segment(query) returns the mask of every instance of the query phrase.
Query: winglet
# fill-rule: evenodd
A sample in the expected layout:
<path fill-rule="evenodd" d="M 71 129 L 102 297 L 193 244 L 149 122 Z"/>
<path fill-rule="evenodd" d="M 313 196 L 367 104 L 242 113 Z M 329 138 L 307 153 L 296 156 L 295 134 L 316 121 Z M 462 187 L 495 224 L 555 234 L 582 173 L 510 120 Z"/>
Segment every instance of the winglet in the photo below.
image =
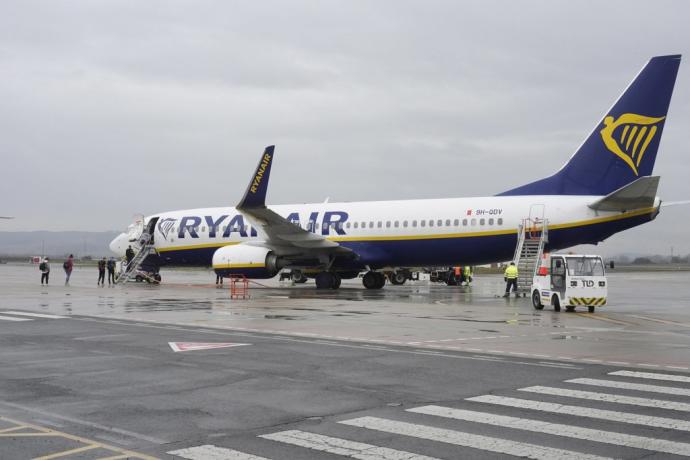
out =
<path fill-rule="evenodd" d="M 274 152 L 274 146 L 266 146 L 264 151 L 254 174 L 245 193 L 243 198 L 237 206 L 238 209 L 259 208 L 265 207 L 265 200 Z"/>

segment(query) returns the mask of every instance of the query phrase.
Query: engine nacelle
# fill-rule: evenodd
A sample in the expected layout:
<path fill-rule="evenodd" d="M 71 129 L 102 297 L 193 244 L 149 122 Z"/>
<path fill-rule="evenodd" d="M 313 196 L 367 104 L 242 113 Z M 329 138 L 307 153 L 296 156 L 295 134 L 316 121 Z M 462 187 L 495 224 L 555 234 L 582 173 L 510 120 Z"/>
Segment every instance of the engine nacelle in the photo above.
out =
<path fill-rule="evenodd" d="M 271 250 L 262 247 L 243 244 L 222 247 L 215 251 L 212 261 L 212 265 L 216 273 L 222 276 L 237 275 L 243 275 L 248 278 L 263 279 L 274 277 L 280 269 L 277 263 L 277 258 Z"/>

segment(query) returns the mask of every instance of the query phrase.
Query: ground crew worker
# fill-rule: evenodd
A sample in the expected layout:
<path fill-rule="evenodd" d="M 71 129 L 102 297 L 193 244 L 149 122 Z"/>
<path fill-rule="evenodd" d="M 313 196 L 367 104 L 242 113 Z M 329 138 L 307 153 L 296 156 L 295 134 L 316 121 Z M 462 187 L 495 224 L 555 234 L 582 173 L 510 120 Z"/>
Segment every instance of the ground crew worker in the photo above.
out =
<path fill-rule="evenodd" d="M 517 288 L 518 270 L 514 262 L 510 262 L 510 265 L 506 269 L 504 273 L 504 279 L 506 282 L 506 288 L 505 292 L 504 297 L 509 297 L 512 288 L 518 297 Z"/>
<path fill-rule="evenodd" d="M 464 281 L 466 282 L 467 286 L 469 286 L 472 280 L 472 275 L 473 275 L 471 266 L 467 265 L 468 266 L 464 266 L 463 271 Z"/>
<path fill-rule="evenodd" d="M 454 275 L 456 282 L 457 285 L 460 286 L 462 285 L 462 267 L 458 266 L 457 266 L 455 267 L 454 268 Z"/>
<path fill-rule="evenodd" d="M 45 257 L 43 260 L 39 265 L 39 269 L 41 273 L 41 285 L 46 284 L 47 286 L 49 281 L 50 267 L 49 258 Z"/>
<path fill-rule="evenodd" d="M 72 254 L 70 254 L 66 261 L 63 264 L 63 268 L 65 272 L 66 276 L 65 285 L 69 285 L 69 282 L 74 265 L 74 259 Z"/>

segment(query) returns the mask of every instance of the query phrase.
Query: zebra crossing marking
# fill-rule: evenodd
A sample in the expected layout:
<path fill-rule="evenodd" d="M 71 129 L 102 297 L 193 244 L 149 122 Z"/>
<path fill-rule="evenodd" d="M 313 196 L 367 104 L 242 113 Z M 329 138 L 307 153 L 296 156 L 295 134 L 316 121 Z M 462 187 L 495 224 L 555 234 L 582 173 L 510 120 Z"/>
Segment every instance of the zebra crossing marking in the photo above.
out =
<path fill-rule="evenodd" d="M 410 412 L 442 417 L 532 432 L 542 433 L 602 443 L 686 456 L 690 456 L 690 444 L 634 435 L 593 429 L 572 425 L 552 423 L 539 420 L 521 418 L 439 406 L 430 405 L 406 410 Z"/>
<path fill-rule="evenodd" d="M 290 430 L 258 436 L 262 438 L 307 448 L 332 454 L 344 456 L 360 460 L 440 460 L 436 458 L 388 448 L 312 433 L 296 430 Z"/>
<path fill-rule="evenodd" d="M 684 431 L 690 431 L 690 422 L 683 420 L 661 417 L 650 416 L 632 413 L 598 409 L 586 407 L 565 405 L 553 403 L 506 397 L 490 395 L 485 395 L 474 397 L 466 398 L 467 401 L 479 402 L 504 406 L 528 409 L 545 412 L 578 416 L 646 426 Z"/>
<path fill-rule="evenodd" d="M 368 416 L 338 422 L 346 425 L 428 440 L 493 452 L 539 460 L 552 460 L 556 459 L 569 460 L 599 460 L 607 458 L 578 452 L 492 437 L 404 422 L 396 421 Z"/>
<path fill-rule="evenodd" d="M 230 449 L 220 447 L 213 445 L 202 445 L 193 447 L 166 452 L 169 454 L 184 458 L 190 460 L 271 460 L 264 457 L 257 456 Z"/>
<path fill-rule="evenodd" d="M 669 374 L 665 374 L 644 372 L 626 371 L 622 370 L 621 371 L 611 372 L 607 374 L 609 375 L 647 379 L 668 381 L 690 383 L 690 376 L 684 376 Z"/>
<path fill-rule="evenodd" d="M 666 409 L 679 411 L 690 412 L 690 404 L 686 403 L 671 401 L 611 394 L 595 392 L 566 389 L 542 386 L 534 386 L 517 389 L 519 391 L 556 396 L 561 396 L 573 398 L 615 403 L 640 406 L 645 407 Z"/>
<path fill-rule="evenodd" d="M 656 393 L 684 396 L 690 396 L 690 389 L 645 384 L 624 382 L 600 379 L 582 378 L 578 378 L 574 379 L 566 380 L 565 383 L 571 383 L 594 386 L 633 390 Z"/>
<path fill-rule="evenodd" d="M 31 317 L 37 318 L 50 319 L 65 319 L 69 318 L 68 316 L 54 315 L 52 314 L 36 313 L 17 311 L 4 311 L 1 313 L 6 314 Z"/>

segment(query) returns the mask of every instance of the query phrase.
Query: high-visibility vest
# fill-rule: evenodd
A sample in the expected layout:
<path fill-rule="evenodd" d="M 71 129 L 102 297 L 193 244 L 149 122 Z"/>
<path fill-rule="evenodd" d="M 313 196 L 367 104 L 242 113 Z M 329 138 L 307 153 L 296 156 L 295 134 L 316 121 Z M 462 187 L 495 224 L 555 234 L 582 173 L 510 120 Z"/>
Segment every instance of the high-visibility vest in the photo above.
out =
<path fill-rule="evenodd" d="M 471 276 L 472 273 L 471 268 L 470 266 L 465 266 L 464 269 L 464 274 L 467 278 L 467 276 Z"/>
<path fill-rule="evenodd" d="M 518 268 L 514 265 L 509 265 L 506 269 L 504 275 L 506 278 L 511 279 L 517 279 L 518 277 Z"/>

